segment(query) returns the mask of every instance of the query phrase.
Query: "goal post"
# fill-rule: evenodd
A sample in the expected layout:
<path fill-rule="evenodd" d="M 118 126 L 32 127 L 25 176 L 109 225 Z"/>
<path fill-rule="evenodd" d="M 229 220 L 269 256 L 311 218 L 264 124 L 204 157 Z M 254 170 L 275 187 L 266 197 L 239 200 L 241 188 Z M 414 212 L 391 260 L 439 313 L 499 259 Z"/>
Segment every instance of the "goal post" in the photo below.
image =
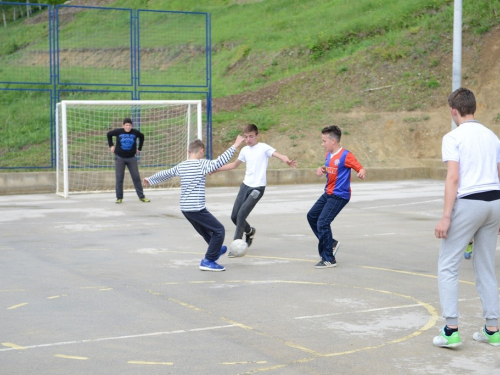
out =
<path fill-rule="evenodd" d="M 124 117 L 132 119 L 133 127 L 145 135 L 143 148 L 138 157 L 140 176 L 171 167 L 186 159 L 188 144 L 195 139 L 202 139 L 202 100 L 138 100 L 118 101 L 92 100 L 79 101 L 67 100 L 56 104 L 56 194 L 66 197 L 73 193 L 86 193 L 114 191 L 115 183 L 114 155 L 108 149 L 107 134 L 111 129 L 121 128 Z M 133 190 L 133 182 L 126 171 L 123 190 Z M 174 178 L 170 186 L 179 184 Z"/>

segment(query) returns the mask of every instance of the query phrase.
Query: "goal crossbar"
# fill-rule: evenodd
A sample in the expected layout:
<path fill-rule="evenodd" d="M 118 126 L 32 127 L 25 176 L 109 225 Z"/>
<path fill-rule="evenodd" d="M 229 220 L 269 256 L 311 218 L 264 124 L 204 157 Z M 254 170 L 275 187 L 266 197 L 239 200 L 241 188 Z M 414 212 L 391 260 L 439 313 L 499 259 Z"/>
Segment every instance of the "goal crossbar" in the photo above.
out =
<path fill-rule="evenodd" d="M 148 168 L 164 168 L 173 166 L 186 158 L 188 143 L 197 138 L 202 140 L 202 100 L 64 100 L 56 105 L 56 194 L 68 197 L 70 193 L 110 191 L 114 190 L 114 161 L 107 144 L 106 134 L 111 129 L 121 127 L 123 118 L 131 118 L 135 128 L 145 135 L 143 150 L 138 157 L 141 166 Z M 127 183 L 126 189 L 131 190 L 130 182 Z"/>

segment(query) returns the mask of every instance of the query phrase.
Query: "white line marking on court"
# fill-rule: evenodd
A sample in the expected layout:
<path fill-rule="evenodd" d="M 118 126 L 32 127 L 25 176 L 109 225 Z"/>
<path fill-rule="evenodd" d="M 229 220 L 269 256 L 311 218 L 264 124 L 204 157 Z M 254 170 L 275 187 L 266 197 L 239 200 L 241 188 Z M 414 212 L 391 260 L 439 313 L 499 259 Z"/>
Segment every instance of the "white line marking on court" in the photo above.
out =
<path fill-rule="evenodd" d="M 8 347 L 19 350 L 23 350 L 26 348 L 21 346 L 20 346 L 13 343 L 2 343 L 2 345 Z"/>
<path fill-rule="evenodd" d="M 415 202 L 399 204 L 389 205 L 381 206 L 367 207 L 361 208 L 359 209 L 366 210 L 382 208 L 397 207 L 412 205 L 416 205 L 426 203 L 441 202 L 444 200 L 442 199 L 433 199 L 435 200 L 423 201 Z"/>
<path fill-rule="evenodd" d="M 42 344 L 37 345 L 23 346 L 22 349 L 32 349 L 36 348 L 49 347 L 69 345 L 87 343 L 115 340 L 130 339 L 144 337 L 175 334 L 195 332 L 199 332 L 220 329 L 238 327 L 234 323 L 229 325 L 208 327 L 191 329 L 189 330 L 181 330 L 162 332 L 157 332 L 134 335 L 120 336 L 92 339 L 79 340 L 63 342 Z M 19 350 L 15 348 L 7 348 L 5 349 L 0 349 L 0 352 L 15 350 Z"/>
<path fill-rule="evenodd" d="M 413 307 L 422 307 L 422 305 L 420 304 L 408 304 L 410 305 L 405 305 L 389 307 L 379 308 L 370 309 L 357 311 L 350 311 L 334 313 L 318 315 L 307 316 L 297 317 L 293 319 L 310 319 L 315 318 L 328 317 L 338 315 L 348 314 L 373 312 L 389 310 L 396 309 L 408 308 Z"/>

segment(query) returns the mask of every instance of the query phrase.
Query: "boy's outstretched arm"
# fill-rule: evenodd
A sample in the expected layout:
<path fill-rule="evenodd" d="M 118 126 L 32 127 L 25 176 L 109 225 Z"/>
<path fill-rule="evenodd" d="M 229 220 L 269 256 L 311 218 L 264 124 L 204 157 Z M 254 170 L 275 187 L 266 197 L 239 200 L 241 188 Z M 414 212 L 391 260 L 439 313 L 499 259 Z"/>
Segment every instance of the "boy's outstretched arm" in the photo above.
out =
<path fill-rule="evenodd" d="M 236 160 L 235 162 L 229 163 L 221 167 L 212 173 L 218 172 L 230 170 L 235 169 L 242 163 L 240 160 Z"/>
<path fill-rule="evenodd" d="M 296 168 L 297 164 L 297 161 L 292 159 L 290 159 L 285 155 L 283 155 L 275 151 L 272 155 L 272 156 L 277 158 L 281 160 L 287 164 L 289 166 L 293 168 Z"/>
<path fill-rule="evenodd" d="M 212 173 L 223 171 L 225 171 L 237 168 L 242 162 L 239 160 L 234 161 L 236 162 L 226 164 L 213 172 Z M 238 135 L 233 145 L 236 149 L 245 141 L 244 137 L 240 135 Z"/>

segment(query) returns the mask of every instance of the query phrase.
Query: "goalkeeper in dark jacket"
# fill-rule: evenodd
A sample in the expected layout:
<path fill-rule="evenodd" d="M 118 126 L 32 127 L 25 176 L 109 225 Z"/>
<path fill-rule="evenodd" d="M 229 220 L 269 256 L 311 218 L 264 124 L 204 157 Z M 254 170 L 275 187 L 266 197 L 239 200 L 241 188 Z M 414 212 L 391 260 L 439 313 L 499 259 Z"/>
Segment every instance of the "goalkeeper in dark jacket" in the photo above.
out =
<path fill-rule="evenodd" d="M 124 118 L 122 128 L 113 129 L 107 133 L 108 144 L 111 152 L 115 154 L 116 191 L 116 203 L 122 203 L 123 197 L 123 186 L 125 170 L 125 166 L 127 166 L 134 184 L 136 192 L 141 202 L 151 202 L 144 195 L 136 157 L 142 149 L 144 141 L 144 135 L 139 131 L 133 128 L 132 120 L 129 118 Z M 116 146 L 113 142 L 113 137 L 116 137 Z M 137 146 L 137 140 L 139 140 L 139 144 Z"/>

